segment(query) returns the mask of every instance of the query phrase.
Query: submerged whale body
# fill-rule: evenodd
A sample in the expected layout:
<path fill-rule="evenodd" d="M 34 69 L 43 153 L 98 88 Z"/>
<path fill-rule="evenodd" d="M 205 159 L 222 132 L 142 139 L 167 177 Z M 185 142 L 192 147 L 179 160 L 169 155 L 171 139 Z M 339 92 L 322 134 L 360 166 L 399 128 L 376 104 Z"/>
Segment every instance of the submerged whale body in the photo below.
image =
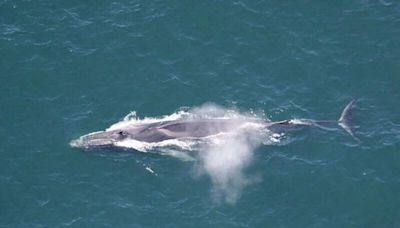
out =
<path fill-rule="evenodd" d="M 210 118 L 206 117 L 200 118 L 193 118 L 161 121 L 157 121 L 148 123 L 137 123 L 125 124 L 119 127 L 91 133 L 82 136 L 70 142 L 71 146 L 76 148 L 87 149 L 110 147 L 116 147 L 122 142 L 129 140 L 133 140 L 146 143 L 157 143 L 173 139 L 192 139 L 199 140 L 219 134 L 228 134 L 233 132 L 254 130 L 266 130 L 278 133 L 302 129 L 305 127 L 319 126 L 327 124 L 337 124 L 355 138 L 350 119 L 355 100 L 353 100 L 345 107 L 339 120 L 329 121 L 300 120 L 296 119 L 273 122 L 255 118 Z"/>

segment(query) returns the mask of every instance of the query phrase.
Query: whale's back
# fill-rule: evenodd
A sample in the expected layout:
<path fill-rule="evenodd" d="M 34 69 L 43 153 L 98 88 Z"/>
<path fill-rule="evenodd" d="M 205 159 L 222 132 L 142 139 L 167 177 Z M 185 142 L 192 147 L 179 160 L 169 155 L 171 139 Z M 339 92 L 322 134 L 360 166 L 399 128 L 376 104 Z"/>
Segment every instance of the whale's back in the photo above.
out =
<path fill-rule="evenodd" d="M 167 139 L 182 138 L 200 138 L 218 134 L 221 133 L 225 133 L 234 131 L 242 126 L 248 122 L 243 120 L 237 119 L 201 119 L 197 120 L 194 120 L 182 120 L 162 122 L 143 126 L 139 129 L 135 129 L 131 134 L 134 135 L 134 138 L 140 141 L 151 142 L 155 142 L 162 141 Z"/>

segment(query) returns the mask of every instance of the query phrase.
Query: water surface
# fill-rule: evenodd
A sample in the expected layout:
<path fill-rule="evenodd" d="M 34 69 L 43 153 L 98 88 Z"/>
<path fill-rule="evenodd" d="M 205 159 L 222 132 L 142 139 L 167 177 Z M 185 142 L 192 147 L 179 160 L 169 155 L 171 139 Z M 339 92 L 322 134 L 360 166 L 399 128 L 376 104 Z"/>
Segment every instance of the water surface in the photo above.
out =
<path fill-rule="evenodd" d="M 395 1 L 343 1 L 327 2 L 302 0 L 293 2 L 265 1 L 207 1 L 188 3 L 177 1 L 26 1 L 0 0 L 0 153 L 0 226 L 7 227 L 165 227 L 206 226 L 223 227 L 399 227 L 400 157 L 399 153 L 400 133 L 400 45 L 400 4 Z M 183 162 L 173 157 L 135 152 L 83 152 L 69 147 L 70 140 L 86 133 L 106 128 L 134 110 L 140 118 L 168 115 L 187 107 L 198 107 L 208 101 L 244 112 L 264 113 L 271 120 L 292 118 L 337 119 L 343 107 L 353 98 L 359 98 L 355 115 L 358 136 L 363 143 L 358 144 L 343 131 L 310 130 L 289 136 L 292 142 L 285 145 L 262 145 L 252 152 L 254 158 L 244 171 L 247 177 L 255 177 L 256 181 L 243 189 L 235 204 L 215 199 L 215 189 L 209 175 L 197 175 L 195 162 Z"/>

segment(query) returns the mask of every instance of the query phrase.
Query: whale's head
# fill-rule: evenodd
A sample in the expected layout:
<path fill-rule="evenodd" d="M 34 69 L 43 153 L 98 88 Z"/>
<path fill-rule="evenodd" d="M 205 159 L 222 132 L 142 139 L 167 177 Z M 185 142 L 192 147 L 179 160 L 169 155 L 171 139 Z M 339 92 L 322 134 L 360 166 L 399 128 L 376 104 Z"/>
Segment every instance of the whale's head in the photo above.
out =
<path fill-rule="evenodd" d="M 119 130 L 104 131 L 100 131 L 87 134 L 82 136 L 77 139 L 71 141 L 70 144 L 71 147 L 82 149 L 87 149 L 106 148 L 114 146 L 116 142 L 118 142 L 124 140 L 130 136 L 130 133 L 127 131 L 119 129 Z"/>

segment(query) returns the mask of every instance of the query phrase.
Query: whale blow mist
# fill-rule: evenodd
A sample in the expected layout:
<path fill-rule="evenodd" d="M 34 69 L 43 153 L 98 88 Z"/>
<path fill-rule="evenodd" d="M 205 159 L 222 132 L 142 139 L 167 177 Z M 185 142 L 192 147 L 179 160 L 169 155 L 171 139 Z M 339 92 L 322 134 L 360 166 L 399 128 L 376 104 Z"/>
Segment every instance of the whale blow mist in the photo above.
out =
<path fill-rule="evenodd" d="M 217 201 L 223 199 L 227 202 L 232 204 L 236 202 L 243 188 L 252 183 L 257 179 L 245 173 L 246 169 L 253 160 L 253 150 L 262 142 L 253 136 L 246 135 L 246 132 L 237 133 L 233 135 L 226 136 L 219 142 L 217 142 L 206 147 L 203 152 L 199 154 L 200 161 L 200 165 L 199 167 L 200 173 L 205 173 L 209 175 L 214 187 L 214 196 Z"/>
<path fill-rule="evenodd" d="M 233 110 L 226 109 L 212 104 L 207 104 L 192 110 L 195 115 L 204 116 L 204 115 L 222 118 L 233 118 L 229 133 L 217 135 L 209 138 L 205 144 L 201 147 L 201 151 L 198 155 L 198 160 L 196 169 L 198 175 L 207 174 L 213 183 L 213 195 L 215 200 L 219 201 L 223 200 L 231 204 L 235 203 L 239 197 L 243 189 L 247 186 L 259 180 L 257 176 L 247 174 L 246 170 L 251 164 L 253 160 L 253 153 L 256 147 L 263 143 L 267 143 L 267 132 L 261 124 L 257 124 L 253 119 L 260 118 L 253 114 L 246 114 Z"/>

